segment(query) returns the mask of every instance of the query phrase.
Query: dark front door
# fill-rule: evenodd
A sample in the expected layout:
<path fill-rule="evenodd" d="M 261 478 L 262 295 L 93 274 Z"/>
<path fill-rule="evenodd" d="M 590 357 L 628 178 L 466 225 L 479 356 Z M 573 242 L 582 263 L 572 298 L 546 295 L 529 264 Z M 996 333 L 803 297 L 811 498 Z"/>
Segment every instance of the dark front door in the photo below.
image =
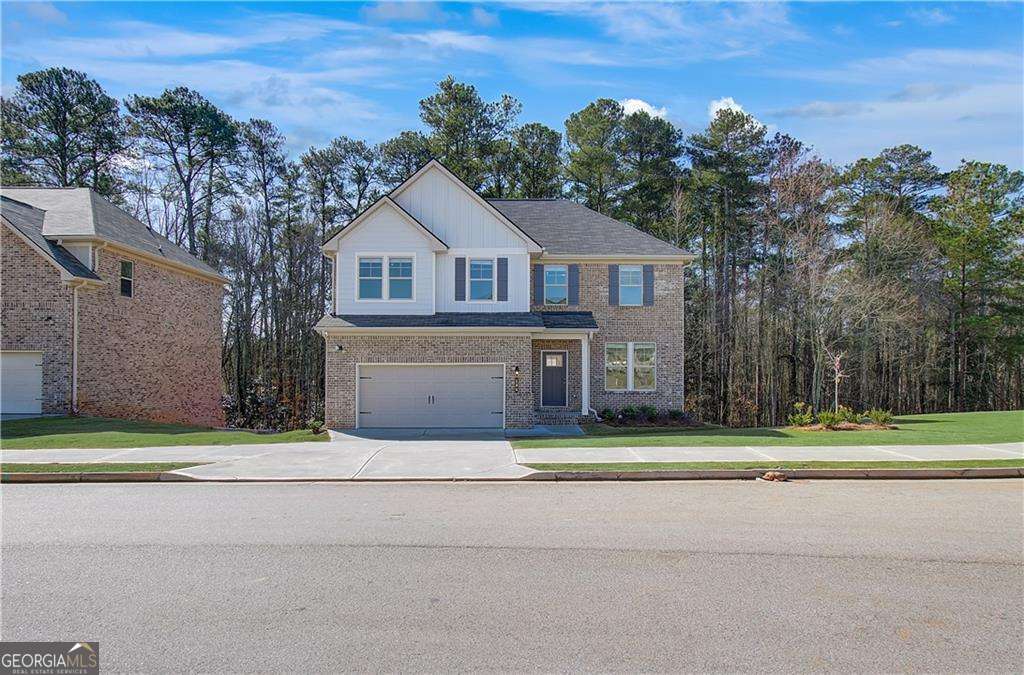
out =
<path fill-rule="evenodd" d="M 542 406 L 563 406 L 567 405 L 566 396 L 567 373 L 565 352 L 542 352 Z"/>

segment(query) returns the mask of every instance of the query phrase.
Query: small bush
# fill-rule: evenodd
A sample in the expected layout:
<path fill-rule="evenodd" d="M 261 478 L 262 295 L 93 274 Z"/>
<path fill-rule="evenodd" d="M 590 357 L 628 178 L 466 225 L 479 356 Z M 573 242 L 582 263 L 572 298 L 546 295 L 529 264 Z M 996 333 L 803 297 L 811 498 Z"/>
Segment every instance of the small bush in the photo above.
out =
<path fill-rule="evenodd" d="M 787 421 L 789 425 L 798 427 L 803 426 L 810 426 L 814 420 L 814 416 L 813 409 L 807 404 L 803 402 L 798 402 L 794 404 L 795 412 L 789 416 Z"/>
<path fill-rule="evenodd" d="M 835 428 L 843 421 L 839 413 L 831 411 L 820 411 L 817 415 L 817 422 L 826 428 L 833 429 Z"/>
<path fill-rule="evenodd" d="M 634 422 L 638 420 L 640 416 L 640 412 L 637 407 L 630 405 L 631 406 L 626 406 L 620 410 L 619 417 L 626 422 Z"/>
<path fill-rule="evenodd" d="M 859 424 L 861 416 L 848 407 L 840 405 L 836 413 L 839 417 L 839 421 L 854 424 Z"/>
<path fill-rule="evenodd" d="M 888 410 L 874 408 L 869 410 L 864 413 L 864 417 L 867 417 L 873 424 L 881 426 L 887 426 L 892 424 L 894 417 L 892 412 Z"/>
<path fill-rule="evenodd" d="M 674 408 L 667 411 L 667 416 L 671 421 L 676 422 L 682 422 L 689 421 L 690 415 L 682 410 Z"/>
<path fill-rule="evenodd" d="M 656 407 L 651 405 L 643 405 L 639 407 L 640 418 L 647 421 L 658 419 L 659 413 Z"/>
<path fill-rule="evenodd" d="M 307 421 L 306 428 L 314 434 L 321 434 L 324 430 L 324 422 L 321 420 L 315 419 L 311 419 Z"/>
<path fill-rule="evenodd" d="M 603 408 L 598 412 L 599 416 L 603 421 L 610 422 L 614 421 L 616 417 L 614 410 L 610 408 Z"/>

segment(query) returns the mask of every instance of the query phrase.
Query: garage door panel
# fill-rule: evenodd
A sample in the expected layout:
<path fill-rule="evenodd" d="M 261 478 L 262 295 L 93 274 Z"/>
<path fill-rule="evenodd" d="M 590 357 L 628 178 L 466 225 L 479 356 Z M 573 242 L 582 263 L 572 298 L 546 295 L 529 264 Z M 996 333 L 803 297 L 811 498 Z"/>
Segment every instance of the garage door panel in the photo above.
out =
<path fill-rule="evenodd" d="M 42 388 L 42 352 L 18 352 L 6 351 L 0 353 L 0 405 L 0 411 L 9 414 L 41 414 Z"/>
<path fill-rule="evenodd" d="M 360 367 L 359 394 L 359 426 L 364 427 L 457 427 L 500 428 L 503 423 L 503 367 L 499 365 L 366 365 Z"/>

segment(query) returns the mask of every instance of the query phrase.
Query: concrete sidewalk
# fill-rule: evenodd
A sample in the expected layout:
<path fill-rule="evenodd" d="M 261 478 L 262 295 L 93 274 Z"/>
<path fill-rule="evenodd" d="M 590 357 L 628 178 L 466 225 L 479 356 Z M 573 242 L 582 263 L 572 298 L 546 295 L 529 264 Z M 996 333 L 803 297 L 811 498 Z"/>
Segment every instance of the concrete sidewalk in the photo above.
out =
<path fill-rule="evenodd" d="M 522 464 L 533 463 L 601 463 L 747 461 L 773 462 L 818 460 L 839 461 L 886 461 L 996 459 L 1024 458 L 1024 443 L 926 446 L 704 447 L 550 448 L 514 450 L 500 431 L 460 430 L 395 430 L 334 433 L 330 442 L 226 446 L 183 446 L 119 449 L 4 450 L 0 455 L 3 462 L 22 463 L 72 462 L 78 463 L 190 461 L 210 463 L 174 472 L 200 479 L 219 480 L 506 480 L 522 478 L 535 472 Z"/>
<path fill-rule="evenodd" d="M 515 450 L 518 463 L 601 463 L 747 461 L 779 462 L 790 461 L 920 461 L 1024 458 L 1024 442 L 999 444 L 971 445 L 859 446 L 845 446 L 689 447 L 539 448 Z"/>

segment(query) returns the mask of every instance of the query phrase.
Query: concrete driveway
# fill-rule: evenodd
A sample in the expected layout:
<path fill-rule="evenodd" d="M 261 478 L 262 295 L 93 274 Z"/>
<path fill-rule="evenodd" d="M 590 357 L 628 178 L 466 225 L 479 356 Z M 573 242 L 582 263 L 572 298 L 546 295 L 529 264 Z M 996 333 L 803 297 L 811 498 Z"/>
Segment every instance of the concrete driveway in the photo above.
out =
<path fill-rule="evenodd" d="M 455 479 L 464 478 L 505 480 L 519 478 L 534 471 L 517 464 L 513 450 L 501 431 L 459 429 L 441 430 L 400 430 L 366 430 L 332 434 L 331 442 L 263 446 L 258 454 L 221 461 L 175 472 L 201 479 L 263 479 L 268 480 L 313 479 L 403 480 L 416 479 Z"/>

